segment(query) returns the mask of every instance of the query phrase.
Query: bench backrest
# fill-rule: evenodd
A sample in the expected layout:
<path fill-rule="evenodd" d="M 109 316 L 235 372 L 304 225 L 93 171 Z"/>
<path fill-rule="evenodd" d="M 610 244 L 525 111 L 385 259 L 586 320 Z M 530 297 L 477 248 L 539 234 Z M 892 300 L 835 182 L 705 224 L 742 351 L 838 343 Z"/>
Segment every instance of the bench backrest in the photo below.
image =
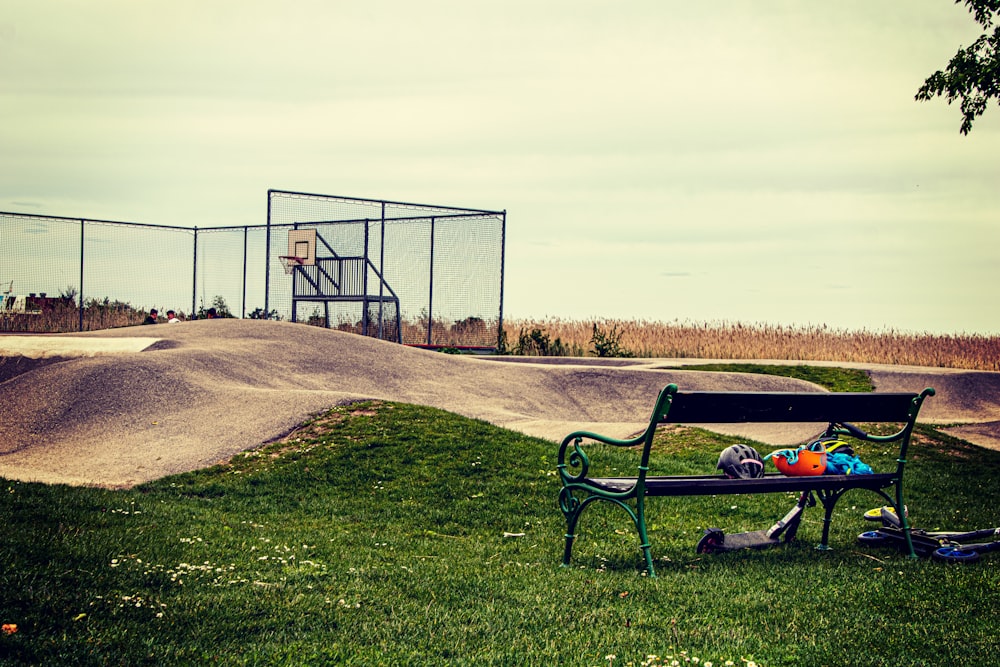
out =
<path fill-rule="evenodd" d="M 661 393 L 654 416 L 657 423 L 690 423 L 813 422 L 909 422 L 915 415 L 915 400 L 920 395 L 913 393 L 744 392 L 726 392 L 678 391 L 676 385 L 669 385 Z"/>
<path fill-rule="evenodd" d="M 658 424 L 781 423 L 818 423 L 827 425 L 825 436 L 850 436 L 874 443 L 897 443 L 898 449 L 896 479 L 901 482 L 909 441 L 923 400 L 935 393 L 933 388 L 926 388 L 920 393 L 788 392 L 727 392 L 679 391 L 677 384 L 669 384 L 660 391 L 648 425 L 644 432 L 624 441 L 585 431 L 574 431 L 563 439 L 559 452 L 559 468 L 565 484 L 579 482 L 589 475 L 589 459 L 581 446 L 582 440 L 589 439 L 617 446 L 631 446 L 643 444 L 636 487 L 641 497 L 649 468 L 650 455 Z M 871 422 L 901 424 L 891 433 L 866 433 L 853 424 Z"/>
<path fill-rule="evenodd" d="M 919 393 L 801 392 L 727 392 L 679 391 L 677 384 L 669 384 L 660 392 L 648 428 L 637 440 L 644 440 L 640 466 L 640 485 L 648 470 L 650 450 L 658 424 L 767 423 L 796 422 L 829 424 L 826 435 L 846 434 L 857 435 L 857 428 L 847 425 L 856 422 L 889 422 L 902 424 L 900 429 L 888 435 L 863 435 L 864 439 L 876 442 L 898 442 L 897 474 L 901 479 L 910 437 L 924 398 L 934 395 L 934 388 L 928 388 Z"/>

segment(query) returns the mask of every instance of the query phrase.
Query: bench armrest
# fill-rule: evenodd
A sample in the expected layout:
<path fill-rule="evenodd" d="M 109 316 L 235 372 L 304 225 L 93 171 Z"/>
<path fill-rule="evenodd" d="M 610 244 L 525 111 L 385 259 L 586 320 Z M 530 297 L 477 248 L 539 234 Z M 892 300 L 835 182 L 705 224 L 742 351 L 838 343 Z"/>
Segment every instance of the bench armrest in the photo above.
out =
<path fill-rule="evenodd" d="M 590 460 L 583 448 L 584 440 L 615 446 L 627 447 L 642 444 L 644 440 L 644 434 L 628 439 L 620 439 L 582 430 L 570 433 L 562 441 L 558 455 L 557 468 L 564 483 L 579 482 L 587 478 L 590 466 Z M 575 474 L 571 473 L 571 469 L 576 469 Z"/>
<path fill-rule="evenodd" d="M 588 440 L 616 446 L 634 446 L 640 444 L 643 440 L 643 434 L 641 433 L 633 438 L 623 439 L 615 438 L 587 431 L 582 430 L 571 433 L 564 437 L 560 451 L 564 451 L 571 443 L 578 445 L 584 440 Z"/>

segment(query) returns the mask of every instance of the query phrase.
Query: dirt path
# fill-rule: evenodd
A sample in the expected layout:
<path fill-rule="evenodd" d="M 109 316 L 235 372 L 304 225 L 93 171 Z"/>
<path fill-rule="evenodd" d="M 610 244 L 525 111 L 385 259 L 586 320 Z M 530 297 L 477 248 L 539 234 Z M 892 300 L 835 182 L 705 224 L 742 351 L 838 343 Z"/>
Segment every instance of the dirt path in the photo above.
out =
<path fill-rule="evenodd" d="M 578 427 L 624 437 L 644 427 L 657 391 L 670 381 L 697 390 L 820 390 L 809 383 L 782 377 L 677 370 L 671 360 L 503 360 L 446 355 L 303 325 L 249 320 L 210 320 L 66 335 L 42 336 L 0 336 L 0 476 L 27 481 L 123 487 L 212 464 L 287 433 L 306 418 L 336 404 L 368 397 L 433 406 L 554 441 Z M 917 391 L 933 385 L 939 393 L 926 402 L 920 421 L 955 424 L 954 434 L 981 445 L 1000 449 L 1000 373 L 902 367 L 868 367 L 879 391 Z M 780 446 L 796 443 L 814 434 L 811 426 L 752 428 L 746 434 Z"/>

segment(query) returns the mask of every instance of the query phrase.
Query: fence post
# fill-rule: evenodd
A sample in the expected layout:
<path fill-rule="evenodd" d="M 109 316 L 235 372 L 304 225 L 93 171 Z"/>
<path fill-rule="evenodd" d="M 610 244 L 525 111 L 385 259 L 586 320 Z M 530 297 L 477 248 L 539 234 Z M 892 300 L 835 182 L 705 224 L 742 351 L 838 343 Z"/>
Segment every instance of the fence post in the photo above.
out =
<path fill-rule="evenodd" d="M 241 308 L 241 319 L 246 318 L 246 295 L 247 273 L 248 232 L 248 227 L 244 225 L 243 254 L 243 266 L 242 285 Z"/>
<path fill-rule="evenodd" d="M 85 222 L 82 218 L 80 221 L 80 278 L 79 282 L 80 286 L 79 303 L 79 318 L 78 331 L 82 332 L 84 324 L 84 258 L 85 236 Z"/>
<path fill-rule="evenodd" d="M 426 342 L 428 346 L 432 345 L 433 308 L 434 268 L 435 232 L 435 217 L 431 215 L 430 222 L 430 247 L 429 270 L 429 288 L 428 311 L 427 337 Z"/>
<path fill-rule="evenodd" d="M 506 213 L 505 209 L 501 215 L 501 246 L 500 269 L 499 313 L 499 321 L 498 325 L 496 347 L 499 348 L 503 330 L 503 315 L 504 293 L 505 254 Z"/>
<path fill-rule="evenodd" d="M 363 252 L 364 260 L 362 264 L 363 275 L 362 278 L 362 335 L 367 336 L 368 334 L 369 309 L 368 290 L 368 281 L 369 271 L 368 267 L 369 259 L 369 219 L 365 218 L 363 222 L 364 226 L 364 230 L 363 243 L 364 247 Z"/>
<path fill-rule="evenodd" d="M 193 265 L 192 288 L 192 297 L 191 318 L 193 318 L 196 312 L 197 273 L 198 240 L 198 229 L 196 225 L 193 229 L 194 236 L 193 239 Z"/>
<path fill-rule="evenodd" d="M 265 271 L 264 290 L 264 319 L 270 319 L 269 299 L 270 265 L 271 237 L 272 190 L 269 189 L 267 193 L 267 215 L 266 228 L 265 251 L 265 263 L 264 267 Z M 293 322 L 294 320 L 294 304 L 293 306 Z"/>
<path fill-rule="evenodd" d="M 384 261 L 385 237 L 385 202 L 381 202 L 380 227 L 380 252 L 378 269 L 380 278 L 379 283 L 378 328 L 378 339 L 383 341 L 384 337 L 383 325 L 384 315 L 384 290 L 385 284 Z"/>

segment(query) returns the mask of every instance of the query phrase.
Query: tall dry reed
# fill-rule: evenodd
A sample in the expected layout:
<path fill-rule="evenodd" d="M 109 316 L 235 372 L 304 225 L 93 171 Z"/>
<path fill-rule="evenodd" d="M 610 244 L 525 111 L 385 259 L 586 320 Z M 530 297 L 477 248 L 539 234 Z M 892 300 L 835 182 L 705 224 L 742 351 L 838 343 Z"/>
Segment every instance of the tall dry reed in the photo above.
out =
<path fill-rule="evenodd" d="M 896 331 L 838 330 L 824 326 L 796 327 L 768 324 L 663 322 L 639 320 L 568 320 L 549 318 L 541 320 L 522 319 L 504 321 L 504 328 L 508 341 L 516 341 L 521 333 L 537 329 L 545 331 L 553 340 L 559 338 L 565 348 L 586 350 L 593 354 L 592 338 L 595 324 L 604 332 L 616 329 L 620 334 L 620 347 L 638 357 L 655 358 L 699 358 L 723 360 L 786 360 L 876 363 L 996 371 L 1000 370 L 1000 337 L 975 334 L 949 335 L 900 333 Z"/>

